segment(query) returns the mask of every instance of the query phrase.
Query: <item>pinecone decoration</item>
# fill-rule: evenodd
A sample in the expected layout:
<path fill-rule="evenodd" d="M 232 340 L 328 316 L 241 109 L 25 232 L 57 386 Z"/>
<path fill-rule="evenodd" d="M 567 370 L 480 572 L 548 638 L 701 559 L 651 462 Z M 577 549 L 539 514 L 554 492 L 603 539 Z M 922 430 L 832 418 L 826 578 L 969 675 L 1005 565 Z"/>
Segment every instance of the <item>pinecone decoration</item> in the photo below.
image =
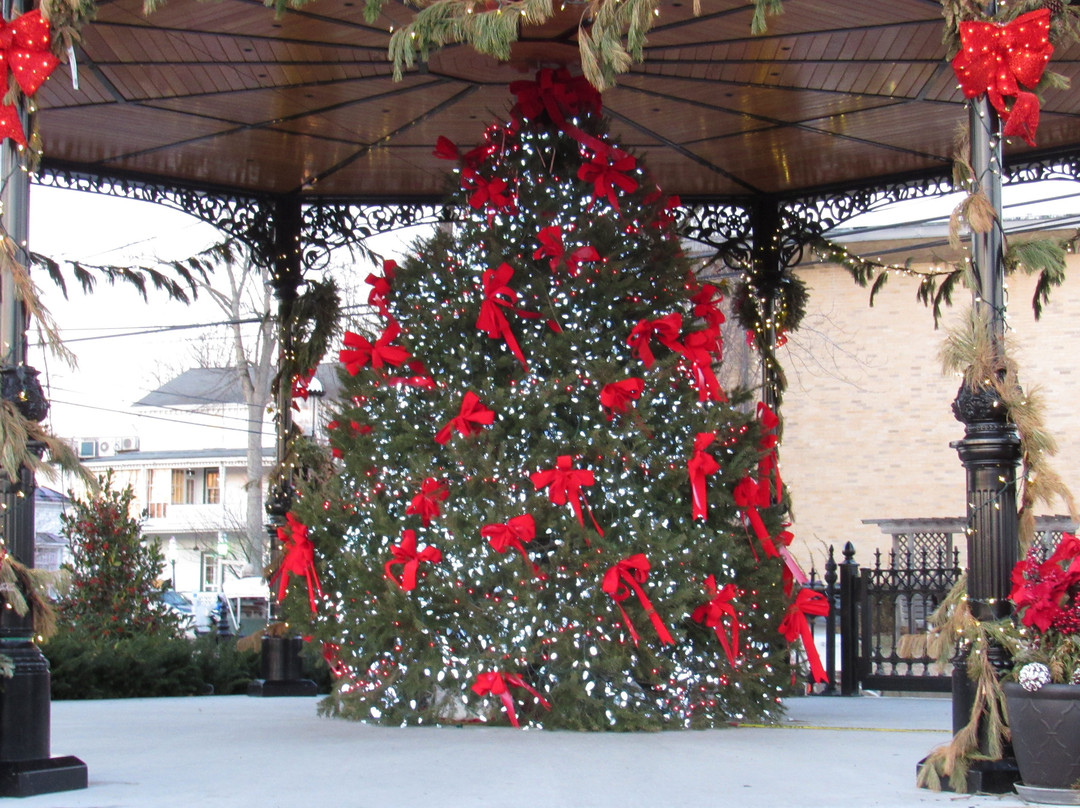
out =
<path fill-rule="evenodd" d="M 1049 669 L 1045 664 L 1039 663 L 1030 663 L 1023 666 L 1019 673 L 1018 680 L 1020 685 L 1026 690 L 1030 692 L 1036 691 L 1051 682 L 1051 673 Z"/>
<path fill-rule="evenodd" d="M 1059 17 L 1063 12 L 1065 3 L 1064 0 L 1044 0 L 1043 6 L 1050 11 L 1052 17 Z"/>

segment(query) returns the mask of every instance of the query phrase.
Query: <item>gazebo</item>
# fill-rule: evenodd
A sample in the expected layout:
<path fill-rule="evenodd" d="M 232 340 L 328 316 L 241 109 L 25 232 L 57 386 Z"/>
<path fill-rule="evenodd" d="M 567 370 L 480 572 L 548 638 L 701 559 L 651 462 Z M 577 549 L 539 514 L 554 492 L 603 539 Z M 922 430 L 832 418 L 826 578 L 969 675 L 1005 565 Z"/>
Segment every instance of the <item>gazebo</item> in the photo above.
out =
<path fill-rule="evenodd" d="M 374 21 L 365 18 L 365 2 L 320 0 L 276 14 L 255 0 L 171 0 L 147 15 L 140 0 L 101 2 L 66 60 L 34 97 L 43 155 L 35 182 L 160 202 L 192 213 L 247 243 L 272 271 L 282 322 L 287 322 L 305 270 L 320 263 L 327 249 L 406 223 L 437 222 L 453 214 L 440 206 L 445 172 L 431 149 L 440 135 L 460 144 L 476 141 L 486 121 L 513 104 L 506 85 L 543 67 L 577 66 L 580 32 L 589 32 L 593 4 L 567 2 L 539 24 L 522 25 L 507 60 L 500 61 L 461 43 L 430 50 L 397 81 L 387 53 L 394 32 L 413 21 L 414 7 L 387 1 Z M 968 102 L 950 65 L 940 3 L 921 0 L 868 4 L 854 0 L 787 0 L 782 13 L 766 15 L 764 33 L 751 35 L 753 17 L 773 3 L 662 1 L 644 5 L 656 15 L 642 55 L 602 96 L 617 140 L 644 158 L 663 189 L 682 198 L 684 236 L 706 244 L 744 274 L 763 311 L 763 384 L 778 402 L 771 354 L 783 285 L 806 244 L 849 217 L 890 202 L 949 192 L 957 127 L 970 133 L 972 167 L 991 204 L 1000 208 L 1000 183 L 1077 177 L 1080 153 L 1075 120 L 1080 104 L 1075 94 L 1049 91 L 1043 100 L 1036 138 L 1001 140 L 997 111 L 984 94 Z M 1019 454 L 1014 428 L 987 415 L 987 403 L 975 396 L 958 404 L 966 423 L 979 425 L 978 436 L 960 443 L 972 497 L 999 489 L 1002 474 L 1014 480 Z M 987 516 L 977 507 L 969 515 L 972 598 L 1004 601 L 1015 548 L 1017 524 L 1015 508 Z M 4 399 L 27 398 L 22 314 L 4 281 Z M 993 228 L 972 244 L 982 303 L 1001 313 L 1001 232 Z M 24 155 L 5 146 L 5 232 L 24 243 L 26 203 Z M 6 537 L 18 536 L 31 474 L 4 492 Z M 0 747 L 0 768 L 48 757 L 48 728 L 26 748 Z M 1070 79 L 1078 76 L 1076 44 L 1054 52 L 1051 67 Z M 475 14 L 517 14 L 518 2 L 473 3 Z M 271 515 L 280 520 L 287 506 L 288 480 L 280 480 Z M 33 560 L 32 530 L 27 542 L 7 540 L 14 557 Z M 5 644 L 25 640 L 25 625 L 8 629 Z M 289 411 L 285 384 L 279 411 Z"/>

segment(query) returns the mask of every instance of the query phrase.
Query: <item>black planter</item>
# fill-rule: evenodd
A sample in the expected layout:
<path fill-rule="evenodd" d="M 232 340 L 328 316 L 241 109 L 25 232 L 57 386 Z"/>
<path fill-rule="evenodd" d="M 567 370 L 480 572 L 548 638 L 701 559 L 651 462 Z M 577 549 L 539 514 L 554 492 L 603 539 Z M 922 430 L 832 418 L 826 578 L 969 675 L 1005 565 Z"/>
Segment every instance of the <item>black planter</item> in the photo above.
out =
<path fill-rule="evenodd" d="M 302 664 L 300 654 L 303 647 L 303 639 L 299 637 L 279 637 L 263 636 L 261 643 L 261 677 L 250 684 L 247 695 L 257 697 L 290 696 L 313 696 L 317 694 L 317 687 L 314 681 L 302 678 Z"/>
<path fill-rule="evenodd" d="M 1033 692 L 1026 691 L 1018 683 L 1008 682 L 1003 685 L 1006 699 L 1013 746 L 1023 784 L 1032 787 L 1050 789 L 1069 789 L 1080 780 L 1080 685 L 1049 684 Z"/>

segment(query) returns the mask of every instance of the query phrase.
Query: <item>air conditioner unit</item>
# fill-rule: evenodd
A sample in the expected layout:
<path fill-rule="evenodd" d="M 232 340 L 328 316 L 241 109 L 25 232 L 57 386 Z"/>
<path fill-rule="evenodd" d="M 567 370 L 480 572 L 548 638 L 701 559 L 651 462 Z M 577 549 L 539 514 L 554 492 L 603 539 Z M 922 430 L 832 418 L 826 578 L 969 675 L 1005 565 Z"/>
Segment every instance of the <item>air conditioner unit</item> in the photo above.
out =
<path fill-rule="evenodd" d="M 87 459 L 96 457 L 98 445 L 96 439 L 81 439 L 76 442 L 77 456 L 81 459 Z"/>
<path fill-rule="evenodd" d="M 133 452 L 139 450 L 139 437 L 130 436 L 117 439 L 114 444 L 114 447 L 117 452 Z"/>
<path fill-rule="evenodd" d="M 97 457 L 103 457 L 112 456 L 114 453 L 113 443 L 108 440 L 99 440 L 97 444 Z"/>

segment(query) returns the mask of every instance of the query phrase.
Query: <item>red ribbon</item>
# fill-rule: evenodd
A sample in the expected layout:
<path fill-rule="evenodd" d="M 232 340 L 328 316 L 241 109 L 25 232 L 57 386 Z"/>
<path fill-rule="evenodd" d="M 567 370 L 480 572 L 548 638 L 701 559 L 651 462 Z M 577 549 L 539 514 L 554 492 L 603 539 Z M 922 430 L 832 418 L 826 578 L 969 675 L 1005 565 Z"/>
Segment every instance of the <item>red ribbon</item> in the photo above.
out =
<path fill-rule="evenodd" d="M 985 93 L 1005 123 L 1003 133 L 1007 136 L 1018 135 L 1033 147 L 1039 118 L 1039 102 L 1034 93 L 1021 90 L 1020 85 L 1035 89 L 1054 50 L 1049 41 L 1050 11 L 1044 8 L 1021 15 L 1005 25 L 988 22 L 965 21 L 960 23 L 961 51 L 953 58 L 952 65 L 965 97 L 970 99 Z M 1011 109 L 1006 108 L 1005 98 L 1016 96 Z"/>
<path fill-rule="evenodd" d="M 524 546 L 535 538 L 535 521 L 531 514 L 526 514 L 509 519 L 506 523 L 495 523 L 484 526 L 481 530 L 481 536 L 487 539 L 490 545 L 497 553 L 504 554 L 512 548 L 517 550 L 527 565 L 531 566 L 534 573 L 539 571 L 538 566 L 530 560 Z"/>
<path fill-rule="evenodd" d="M 458 147 L 450 140 L 444 136 L 440 135 L 437 139 L 435 148 L 433 151 L 433 155 L 440 159 L 453 160 L 459 160 L 461 157 Z"/>
<path fill-rule="evenodd" d="M 391 289 L 391 283 L 395 278 L 397 263 L 392 260 L 385 260 L 383 266 L 383 275 L 379 276 L 369 272 L 364 282 L 373 287 L 368 296 L 368 304 L 375 306 L 380 315 L 388 319 L 392 319 L 387 304 L 387 299 Z"/>
<path fill-rule="evenodd" d="M 715 630 L 716 635 L 731 665 L 735 666 L 739 651 L 739 616 L 732 601 L 740 594 L 738 590 L 732 583 L 718 589 L 714 576 L 710 574 L 705 581 L 706 594 L 711 598 L 708 602 L 697 607 L 691 614 L 691 619 Z M 727 628 L 725 633 L 725 617 Z"/>
<path fill-rule="evenodd" d="M 550 500 L 555 505 L 564 505 L 569 501 L 580 525 L 584 528 L 581 487 L 594 485 L 595 477 L 591 470 L 571 468 L 572 459 L 570 455 L 557 456 L 556 468 L 534 472 L 530 477 L 537 491 L 548 487 Z M 590 518 L 598 534 L 604 536 L 603 531 L 594 518 L 590 508 Z"/>
<path fill-rule="evenodd" d="M 737 484 L 733 492 L 734 501 L 737 507 L 743 511 L 743 517 L 750 522 L 766 556 L 775 558 L 780 556 L 768 533 L 758 511 L 758 507 L 768 507 L 768 495 L 767 484 L 764 488 L 765 492 L 764 501 L 762 495 L 762 488 L 757 481 L 748 476 Z M 751 541 L 751 546 L 755 559 L 759 560 L 756 552 Z"/>
<path fill-rule="evenodd" d="M 446 500 L 449 494 L 446 482 L 430 477 L 423 479 L 420 493 L 413 498 L 406 510 L 407 515 L 419 515 L 422 520 L 422 526 L 427 527 L 432 519 L 441 515 L 440 502 Z"/>
<path fill-rule="evenodd" d="M 613 419 L 615 414 L 625 413 L 630 402 L 639 399 L 644 389 L 644 380 L 635 376 L 621 381 L 610 383 L 603 387 L 600 394 L 600 402 L 602 406 L 610 411 L 607 416 L 609 421 Z"/>
<path fill-rule="evenodd" d="M 678 313 L 672 313 L 655 320 L 641 319 L 633 328 L 627 342 L 635 355 L 641 359 L 647 368 L 651 368 L 655 363 L 655 357 L 651 350 L 650 341 L 654 335 L 664 345 L 673 351 L 680 352 L 682 348 L 678 341 L 682 326 L 682 316 Z"/>
<path fill-rule="evenodd" d="M 782 499 L 782 482 L 779 469 L 777 448 L 779 439 L 775 432 L 779 426 L 780 420 L 777 414 L 764 402 L 759 402 L 757 406 L 757 413 L 763 434 L 758 448 L 765 452 L 759 462 L 758 473 L 759 485 L 772 488 L 775 493 L 775 500 L 771 495 L 767 498 L 768 504 L 780 504 Z"/>
<path fill-rule="evenodd" d="M 293 375 L 290 398 L 295 399 L 307 400 L 310 394 L 308 388 L 310 383 L 314 377 L 315 373 L 315 369 L 309 369 L 306 373 Z M 294 401 L 293 408 L 298 408 Z"/>
<path fill-rule="evenodd" d="M 722 354 L 722 345 L 720 331 L 710 328 L 690 333 L 684 338 L 681 348 L 683 355 L 690 363 L 691 374 L 698 392 L 699 402 L 710 401 L 722 402 L 728 400 L 713 370 L 713 363 L 720 361 Z"/>
<path fill-rule="evenodd" d="M 373 369 L 378 369 L 388 365 L 401 366 L 412 356 L 405 348 L 389 344 L 402 332 L 397 322 L 390 321 L 374 345 L 360 335 L 346 330 L 344 337 L 345 348 L 339 352 L 339 358 L 350 375 L 354 376 L 366 365 L 370 364 Z"/>
<path fill-rule="evenodd" d="M 550 703 L 528 684 L 517 674 L 498 672 L 486 672 L 478 675 L 472 689 L 480 697 L 491 695 L 499 696 L 507 712 L 508 717 L 513 727 L 518 728 L 519 724 L 514 707 L 513 700 L 509 693 L 508 688 L 512 686 L 524 689 L 536 698 L 547 709 L 551 709 Z"/>
<path fill-rule="evenodd" d="M 506 208 L 511 204 L 511 197 L 505 193 L 508 186 L 506 180 L 498 177 L 486 179 L 479 175 L 474 169 L 467 168 L 462 171 L 462 186 L 473 189 L 469 199 L 470 206 L 475 209 L 490 207 L 500 211 Z"/>
<path fill-rule="evenodd" d="M 721 467 L 712 455 L 704 450 L 715 440 L 715 432 L 703 432 L 696 435 L 694 452 L 688 463 L 688 468 L 692 492 L 692 519 L 707 519 L 706 476 L 718 472 Z"/>
<path fill-rule="evenodd" d="M 495 269 L 485 269 L 482 276 L 483 290 L 484 297 L 476 323 L 478 329 L 493 338 L 503 337 L 509 349 L 521 364 L 524 370 L 528 373 L 529 367 L 503 311 L 505 309 L 526 318 L 535 319 L 539 314 L 515 308 L 517 293 L 507 285 L 513 275 L 514 269 L 508 264 L 504 263 Z"/>
<path fill-rule="evenodd" d="M 0 27 L 0 85 L 7 86 L 7 69 L 13 73 L 18 84 L 27 96 L 33 96 L 58 64 L 60 60 L 50 51 L 50 23 L 42 17 L 39 9 L 34 9 Z"/>
<path fill-rule="evenodd" d="M 595 155 L 592 160 L 580 166 L 577 175 L 580 180 L 593 183 L 593 202 L 605 197 L 615 211 L 619 211 L 617 188 L 629 194 L 638 188 L 638 181 L 626 173 L 636 169 L 637 163 L 633 156 L 625 154 L 615 155 L 613 161 L 609 159 L 607 152 Z"/>
<path fill-rule="evenodd" d="M 606 571 L 602 583 L 602 590 L 614 599 L 635 645 L 639 644 L 639 636 L 632 622 L 623 607 L 621 602 L 628 598 L 633 590 L 653 625 L 662 644 L 674 644 L 674 641 L 656 610 L 640 585 L 646 581 L 650 567 L 649 561 L 643 553 L 630 556 L 618 562 Z"/>
<path fill-rule="evenodd" d="M 402 533 L 402 540 L 400 544 L 391 547 L 393 558 L 384 565 L 385 574 L 392 579 L 405 591 L 412 591 L 416 586 L 419 562 L 439 563 L 442 559 L 441 551 L 431 546 L 427 546 L 421 551 L 417 552 L 417 541 L 415 531 L 406 528 Z M 393 575 L 392 568 L 399 565 L 403 567 L 400 580 Z"/>
<path fill-rule="evenodd" d="M 512 82 L 508 88 L 518 98 L 512 112 L 525 120 L 538 120 L 545 112 L 555 126 L 598 155 L 613 152 L 621 156 L 622 152 L 588 134 L 567 120 L 581 114 L 599 114 L 602 106 L 600 94 L 583 76 L 572 76 L 566 68 L 552 69 L 547 68 L 539 70 L 536 81 L 523 80 Z"/>
<path fill-rule="evenodd" d="M 279 581 L 277 597 L 279 604 L 284 600 L 288 587 L 290 575 L 302 576 L 306 581 L 311 611 L 316 612 L 316 593 L 321 597 L 323 593 L 318 578 L 314 560 L 314 546 L 308 536 L 308 527 L 297 520 L 291 512 L 286 512 L 287 525 L 277 529 L 277 537 L 284 545 L 284 555 L 278 568 L 271 577 L 270 582 Z"/>
<path fill-rule="evenodd" d="M 584 261 L 601 261 L 601 256 L 593 246 L 580 246 L 567 255 L 563 242 L 561 226 L 554 225 L 542 229 L 537 235 L 537 239 L 540 245 L 534 252 L 533 259 L 549 258 L 549 264 L 552 271 L 556 270 L 560 262 L 565 262 L 570 277 L 577 277 L 580 271 L 580 266 Z"/>
<path fill-rule="evenodd" d="M 794 601 L 789 607 L 779 627 L 780 633 L 790 642 L 800 637 L 810 665 L 812 678 L 816 682 L 827 682 L 828 678 L 816 649 L 807 616 L 826 616 L 829 612 L 829 602 L 823 593 L 803 587 L 798 593 Z"/>
<path fill-rule="evenodd" d="M 471 391 L 467 391 L 460 406 L 459 414 L 451 419 L 435 436 L 435 441 L 444 446 L 450 439 L 455 430 L 465 437 L 480 433 L 483 427 L 493 424 L 495 413 L 482 404 L 476 394 Z"/>
<path fill-rule="evenodd" d="M 718 306 L 723 300 L 723 296 L 713 284 L 703 284 L 691 298 L 691 302 L 694 303 L 693 316 L 703 319 L 708 328 L 719 330 L 720 325 L 724 323 L 726 318 Z"/>

